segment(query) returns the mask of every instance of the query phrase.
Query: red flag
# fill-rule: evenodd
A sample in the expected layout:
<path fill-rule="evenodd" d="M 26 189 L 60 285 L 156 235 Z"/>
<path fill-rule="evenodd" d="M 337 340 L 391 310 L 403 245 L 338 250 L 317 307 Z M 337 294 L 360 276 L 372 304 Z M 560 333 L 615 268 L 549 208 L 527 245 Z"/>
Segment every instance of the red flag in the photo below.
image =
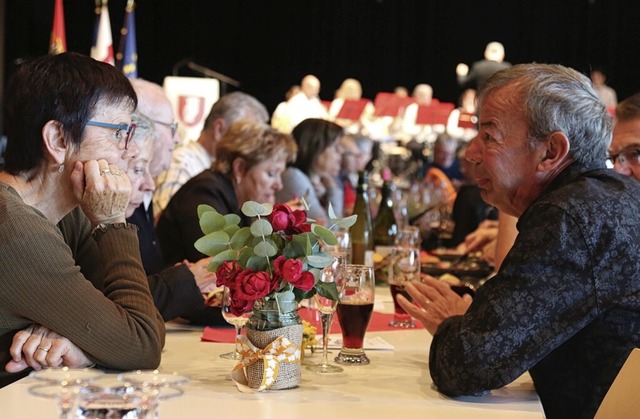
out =
<path fill-rule="evenodd" d="M 91 50 L 91 57 L 97 60 L 113 65 L 115 65 L 114 53 L 113 51 L 112 38 L 109 14 L 107 4 L 107 0 L 103 0 L 101 10 L 98 26 L 96 46 Z"/>
<path fill-rule="evenodd" d="M 65 26 L 64 21 L 63 0 L 55 0 L 54 14 L 53 19 L 53 24 L 50 41 L 49 53 L 56 54 L 66 52 L 67 49 L 66 45 Z"/>

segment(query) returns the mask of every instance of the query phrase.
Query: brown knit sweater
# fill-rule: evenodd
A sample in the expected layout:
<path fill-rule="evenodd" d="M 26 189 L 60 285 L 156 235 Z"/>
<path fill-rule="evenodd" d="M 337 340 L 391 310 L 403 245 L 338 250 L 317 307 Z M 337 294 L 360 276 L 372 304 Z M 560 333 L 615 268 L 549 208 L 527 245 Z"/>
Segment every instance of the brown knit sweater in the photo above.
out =
<path fill-rule="evenodd" d="M 155 307 L 149 291 L 147 277 L 141 264 L 135 225 L 109 229 L 91 236 L 89 221 L 78 207 L 56 226 L 35 209 L 25 204 L 15 191 L 7 185 L 0 183 L 0 386 L 4 386 L 25 374 L 7 374 L 3 368 L 10 359 L 8 351 L 15 333 L 32 324 L 40 324 L 66 337 L 83 350 L 87 356 L 101 366 L 122 370 L 155 368 L 159 365 L 165 334 L 164 323 Z"/>

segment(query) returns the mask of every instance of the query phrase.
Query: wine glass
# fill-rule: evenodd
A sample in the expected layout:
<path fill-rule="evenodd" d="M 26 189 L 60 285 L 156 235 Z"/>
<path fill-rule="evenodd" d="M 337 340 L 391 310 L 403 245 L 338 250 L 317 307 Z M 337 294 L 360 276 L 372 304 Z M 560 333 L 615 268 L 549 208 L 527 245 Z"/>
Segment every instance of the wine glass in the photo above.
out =
<path fill-rule="evenodd" d="M 222 310 L 222 315 L 225 321 L 235 327 L 235 333 L 236 337 L 241 334 L 241 331 L 249 319 L 252 312 L 250 311 L 245 312 L 238 316 L 232 313 L 231 308 L 232 300 L 229 288 L 225 286 L 223 291 Z M 224 359 L 239 360 L 243 358 L 238 351 L 237 338 L 236 339 L 236 347 L 234 351 L 219 355 Z"/>
<path fill-rule="evenodd" d="M 316 293 L 314 296 L 314 301 L 317 309 L 321 315 L 323 333 L 322 342 L 323 358 L 321 364 L 313 365 L 307 367 L 309 370 L 320 373 L 335 373 L 342 372 L 343 368 L 333 365 L 328 365 L 328 338 L 334 314 L 338 301 L 326 297 Z M 327 284 L 332 283 L 337 284 L 341 283 L 337 279 L 339 274 L 339 270 L 344 266 L 343 261 L 339 258 L 335 258 L 332 264 L 326 267 L 321 274 L 320 281 Z"/>
<path fill-rule="evenodd" d="M 57 367 L 55 368 L 47 368 L 37 371 L 32 371 L 29 376 L 43 383 L 33 386 L 29 390 L 30 394 L 41 397 L 57 399 L 59 412 L 59 417 L 63 419 L 73 415 L 72 411 L 78 397 L 81 392 L 88 392 L 94 390 L 87 385 L 92 381 L 104 375 L 104 372 L 96 369 L 86 368 Z"/>
<path fill-rule="evenodd" d="M 159 370 L 138 370 L 119 374 L 117 379 L 125 384 L 119 388 L 120 392 L 131 393 L 136 395 L 140 400 L 141 411 L 146 413 L 141 417 L 159 418 L 159 401 L 181 396 L 183 392 L 179 387 L 189 382 L 189 377 L 175 372 L 169 373 L 160 372 Z"/>

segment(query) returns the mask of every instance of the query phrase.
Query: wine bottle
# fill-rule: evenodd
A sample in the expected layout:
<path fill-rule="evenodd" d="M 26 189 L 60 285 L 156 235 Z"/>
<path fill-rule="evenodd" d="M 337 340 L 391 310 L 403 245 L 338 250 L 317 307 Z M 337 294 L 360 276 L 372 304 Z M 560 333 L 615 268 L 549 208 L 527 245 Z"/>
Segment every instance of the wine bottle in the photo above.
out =
<path fill-rule="evenodd" d="M 375 248 L 375 252 L 384 257 L 390 253 L 391 248 L 394 244 L 396 236 L 398 232 L 398 226 L 393 207 L 393 194 L 394 190 L 393 183 L 386 179 L 383 184 L 380 208 L 373 224 L 373 239 Z"/>
<path fill-rule="evenodd" d="M 366 172 L 360 171 L 358 179 L 358 183 L 356 191 L 356 199 L 354 207 L 354 212 L 357 216 L 357 220 L 350 229 L 352 242 L 352 262 L 355 264 L 361 264 L 369 266 L 373 266 L 373 241 L 371 217 L 369 208 L 368 185 L 368 180 Z"/>

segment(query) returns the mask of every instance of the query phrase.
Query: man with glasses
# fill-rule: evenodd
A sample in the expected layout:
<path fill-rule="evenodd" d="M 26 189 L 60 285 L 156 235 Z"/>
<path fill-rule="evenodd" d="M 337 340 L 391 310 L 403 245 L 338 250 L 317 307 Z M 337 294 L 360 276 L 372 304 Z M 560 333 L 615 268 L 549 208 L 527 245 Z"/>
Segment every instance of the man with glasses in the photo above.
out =
<path fill-rule="evenodd" d="M 131 83 L 138 97 L 138 112 L 150 119 L 153 123 L 154 141 L 154 151 L 149 164 L 149 172 L 154 179 L 170 166 L 173 151 L 179 140 L 176 134 L 177 126 L 174 119 L 173 109 L 171 103 L 160 85 L 141 79 L 130 79 Z M 163 258 L 158 243 L 155 230 L 155 217 L 151 203 L 152 195 L 150 191 L 144 201 L 126 221 L 137 225 L 139 229 L 138 233 L 141 255 L 145 271 L 149 274 L 158 272 L 164 268 Z"/>
<path fill-rule="evenodd" d="M 619 173 L 640 180 L 640 92 L 620 102 L 616 108 L 616 123 L 614 127 L 612 143 L 609 148 L 609 161 L 613 166 L 614 170 Z"/>
<path fill-rule="evenodd" d="M 265 107 L 254 97 L 242 92 L 233 92 L 223 96 L 213 105 L 209 114 L 204 122 L 204 126 L 197 141 L 190 141 L 176 149 L 173 153 L 172 160 L 169 168 L 160 174 L 156 179 L 157 187 L 153 197 L 153 204 L 156 217 L 162 212 L 178 189 L 190 179 L 210 167 L 215 157 L 216 145 L 234 121 L 244 119 L 259 122 L 267 122 L 269 116 Z"/>

